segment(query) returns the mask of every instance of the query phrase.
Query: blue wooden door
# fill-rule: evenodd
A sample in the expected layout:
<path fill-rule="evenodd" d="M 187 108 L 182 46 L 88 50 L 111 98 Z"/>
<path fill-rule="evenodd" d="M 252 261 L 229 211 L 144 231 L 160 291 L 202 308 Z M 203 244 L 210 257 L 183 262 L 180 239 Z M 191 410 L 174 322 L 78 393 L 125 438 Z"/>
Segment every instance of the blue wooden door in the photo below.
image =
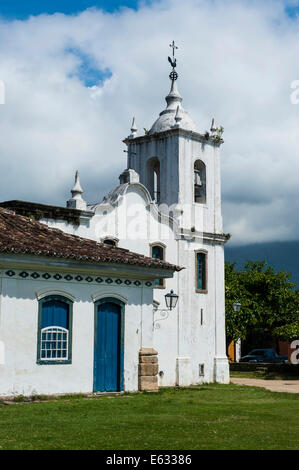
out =
<path fill-rule="evenodd" d="M 94 391 L 117 391 L 121 390 L 122 382 L 121 340 L 121 306 L 111 302 L 106 302 L 97 306 L 96 319 L 95 345 L 94 384 Z"/>

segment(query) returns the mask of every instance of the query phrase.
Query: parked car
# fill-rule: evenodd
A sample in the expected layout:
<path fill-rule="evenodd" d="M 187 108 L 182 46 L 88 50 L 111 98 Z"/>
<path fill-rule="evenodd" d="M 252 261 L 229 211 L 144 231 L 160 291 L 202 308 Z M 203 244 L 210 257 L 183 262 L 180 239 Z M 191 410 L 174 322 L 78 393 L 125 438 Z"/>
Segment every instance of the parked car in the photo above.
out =
<path fill-rule="evenodd" d="M 268 363 L 287 363 L 288 361 L 288 356 L 279 356 L 274 349 L 255 349 L 245 356 L 241 357 L 240 362 L 248 362 L 255 363 L 259 362 Z"/>

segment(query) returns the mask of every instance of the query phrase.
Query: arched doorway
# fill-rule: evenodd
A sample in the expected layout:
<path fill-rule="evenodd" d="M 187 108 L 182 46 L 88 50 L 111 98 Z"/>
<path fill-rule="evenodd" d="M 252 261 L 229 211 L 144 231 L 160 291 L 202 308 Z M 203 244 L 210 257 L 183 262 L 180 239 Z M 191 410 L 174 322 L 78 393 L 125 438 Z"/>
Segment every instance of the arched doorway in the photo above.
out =
<path fill-rule="evenodd" d="M 95 327 L 94 350 L 94 391 L 119 391 L 123 390 L 123 375 L 124 341 L 124 304 L 120 300 L 113 298 L 107 298 L 99 300 L 95 304 Z"/>

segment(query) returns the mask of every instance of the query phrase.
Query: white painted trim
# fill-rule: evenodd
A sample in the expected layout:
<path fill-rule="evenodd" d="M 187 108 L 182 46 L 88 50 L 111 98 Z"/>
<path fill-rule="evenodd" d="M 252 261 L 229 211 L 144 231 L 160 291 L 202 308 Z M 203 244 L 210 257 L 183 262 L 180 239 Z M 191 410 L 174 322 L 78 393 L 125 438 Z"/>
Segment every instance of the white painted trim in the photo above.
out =
<path fill-rule="evenodd" d="M 55 290 L 48 288 L 43 288 L 35 293 L 36 295 L 37 300 L 41 300 L 41 299 L 51 295 L 59 295 L 67 298 L 73 302 L 77 301 L 76 300 L 76 298 L 71 294 L 70 293 L 63 290 Z"/>
<path fill-rule="evenodd" d="M 91 295 L 92 301 L 95 302 L 103 298 L 109 297 L 113 297 L 125 303 L 126 304 L 128 303 L 128 299 L 120 294 L 115 292 L 116 291 L 109 291 L 111 292 L 106 292 L 96 293 Z"/>
<path fill-rule="evenodd" d="M 146 186 L 145 186 L 139 182 L 135 182 L 128 185 L 124 194 L 129 193 L 134 191 L 134 188 L 140 195 L 141 193 L 145 201 L 146 205 L 151 203 L 152 201 L 152 199 L 149 191 Z"/>
<path fill-rule="evenodd" d="M 150 247 L 156 246 L 157 245 L 165 249 L 167 248 L 166 244 L 160 241 L 152 241 L 154 242 L 150 242 Z"/>

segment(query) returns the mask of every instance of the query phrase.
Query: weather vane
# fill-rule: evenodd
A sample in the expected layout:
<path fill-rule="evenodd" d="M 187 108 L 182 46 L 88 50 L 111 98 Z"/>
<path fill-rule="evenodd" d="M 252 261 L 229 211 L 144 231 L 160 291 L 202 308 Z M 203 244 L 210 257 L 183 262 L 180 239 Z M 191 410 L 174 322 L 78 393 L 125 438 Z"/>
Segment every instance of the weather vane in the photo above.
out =
<path fill-rule="evenodd" d="M 168 57 L 168 61 L 169 61 L 172 67 L 172 70 L 169 76 L 172 81 L 175 80 L 177 80 L 178 76 L 178 74 L 175 69 L 177 64 L 175 56 L 175 49 L 178 49 L 178 47 L 176 46 L 174 41 L 172 41 L 172 43 L 168 46 L 172 48 L 172 58 L 170 57 Z"/>

